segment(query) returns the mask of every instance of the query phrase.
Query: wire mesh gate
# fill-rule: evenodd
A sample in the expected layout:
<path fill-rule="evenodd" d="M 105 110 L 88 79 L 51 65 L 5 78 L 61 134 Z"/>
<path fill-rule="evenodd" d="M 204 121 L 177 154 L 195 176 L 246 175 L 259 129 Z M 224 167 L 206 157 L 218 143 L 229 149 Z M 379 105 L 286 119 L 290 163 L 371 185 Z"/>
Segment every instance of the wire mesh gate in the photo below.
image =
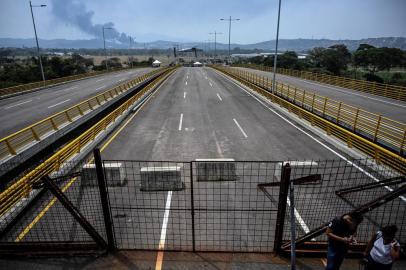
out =
<path fill-rule="evenodd" d="M 65 249 L 69 243 L 75 249 L 101 248 L 94 238 L 67 209 L 76 209 L 95 231 L 111 248 L 149 250 L 202 251 L 253 252 L 267 252 L 289 249 L 290 232 L 289 211 L 285 211 L 291 206 L 287 196 L 287 185 L 294 182 L 295 192 L 294 218 L 296 222 L 296 243 L 309 244 L 325 243 L 326 239 L 323 233 L 325 226 L 332 218 L 355 210 L 364 213 L 366 218 L 359 228 L 357 237 L 359 242 L 365 242 L 381 226 L 394 223 L 400 228 L 397 237 L 401 244 L 406 244 L 406 181 L 405 176 L 369 160 L 339 160 L 272 162 L 215 161 L 205 160 L 190 162 L 138 161 L 103 161 L 96 155 L 95 163 L 65 163 L 58 173 L 51 176 L 57 189 L 63 192 L 71 206 L 66 208 L 52 191 L 40 186 L 35 188 L 25 202 L 21 202 L 1 218 L 0 243 L 0 253 L 10 250 L 10 243 L 15 247 L 28 245 L 38 250 L 50 244 Z M 299 185 L 304 178 L 315 174 L 320 175 L 320 180 L 306 185 Z M 289 177 L 284 176 L 286 169 L 289 162 Z"/>
<path fill-rule="evenodd" d="M 129 249 L 202 251 L 270 252 L 273 248 L 277 206 L 257 187 L 258 183 L 273 181 L 278 170 L 278 162 L 174 162 L 115 161 L 104 161 L 104 168 L 118 167 L 117 173 L 106 172 L 106 180 L 109 191 L 109 198 L 116 246 L 120 249 Z M 276 200 L 278 195 L 278 190 L 273 190 Z"/>
<path fill-rule="evenodd" d="M 401 243 L 405 243 L 406 213 L 406 201 L 402 195 L 394 195 L 389 200 L 369 208 L 372 202 L 385 196 L 389 196 L 394 192 L 405 193 L 405 178 L 394 171 L 368 160 L 295 161 L 285 162 L 200 161 L 186 162 L 171 162 L 117 161 L 105 160 L 104 168 L 118 167 L 117 173 L 107 172 L 107 183 L 114 230 L 115 243 L 118 249 L 129 249 L 198 251 L 259 252 L 269 252 L 282 248 L 289 248 L 290 238 L 290 221 L 289 211 L 280 211 L 291 207 L 287 194 L 287 189 L 283 192 L 281 187 L 286 184 L 317 174 L 320 179 L 314 183 L 296 186 L 294 216 L 296 223 L 296 234 L 301 243 L 326 243 L 323 228 L 333 218 L 355 210 L 363 211 L 366 218 L 359 228 L 358 239 L 360 243 L 365 243 L 378 228 L 386 224 L 395 224 L 401 229 L 398 238 Z M 282 180 L 282 170 L 288 162 L 290 166 L 290 176 L 285 184 L 280 184 Z M 317 229 L 319 234 L 311 234 Z"/>

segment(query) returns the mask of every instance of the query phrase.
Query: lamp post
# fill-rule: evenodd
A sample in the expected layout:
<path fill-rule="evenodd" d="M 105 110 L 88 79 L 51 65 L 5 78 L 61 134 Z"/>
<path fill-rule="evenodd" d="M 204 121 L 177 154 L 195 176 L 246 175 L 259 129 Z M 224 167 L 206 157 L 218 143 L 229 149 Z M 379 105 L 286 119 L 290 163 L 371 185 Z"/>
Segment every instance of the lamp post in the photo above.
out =
<path fill-rule="evenodd" d="M 229 62 L 231 58 L 231 22 L 234 21 L 238 21 L 241 19 L 235 18 L 233 19 L 231 16 L 227 19 L 222 18 L 219 20 L 225 21 L 229 21 L 229 37 L 228 52 Z"/>
<path fill-rule="evenodd" d="M 276 79 L 277 58 L 278 48 L 279 30 L 280 19 L 281 1 L 282 0 L 279 0 L 278 14 L 277 25 L 276 41 L 274 59 L 273 75 L 272 88 L 272 93 L 275 93 L 275 89 L 276 83 L 275 79 Z"/>
<path fill-rule="evenodd" d="M 129 37 L 130 48 L 129 46 L 130 52 L 128 53 L 131 53 L 132 45 L 132 37 Z M 132 57 L 130 58 L 129 56 L 129 60 L 131 63 L 131 68 L 133 68 L 133 62 L 132 59 L 133 61 Z"/>
<path fill-rule="evenodd" d="M 216 43 L 217 35 L 223 34 L 215 31 L 213 33 L 209 33 L 210 35 L 214 35 L 214 51 L 215 49 L 214 56 L 214 60 L 215 60 L 217 56 L 216 49 Z"/>
<path fill-rule="evenodd" d="M 103 35 L 104 49 L 105 57 L 105 61 L 106 71 L 108 71 L 108 65 L 107 54 L 106 50 L 105 35 L 105 30 L 108 29 L 113 29 L 110 27 L 104 27 L 103 25 L 102 29 Z"/>
<path fill-rule="evenodd" d="M 39 60 L 40 65 L 40 69 L 42 77 L 43 82 L 45 83 L 45 77 L 43 69 L 42 61 L 40 53 L 38 39 L 37 34 L 34 17 L 33 12 L 33 7 L 46 7 L 46 5 L 32 5 L 31 1 L 28 3 L 30 4 L 30 8 L 32 17 L 33 24 L 35 36 L 37 48 L 37 52 Z"/>

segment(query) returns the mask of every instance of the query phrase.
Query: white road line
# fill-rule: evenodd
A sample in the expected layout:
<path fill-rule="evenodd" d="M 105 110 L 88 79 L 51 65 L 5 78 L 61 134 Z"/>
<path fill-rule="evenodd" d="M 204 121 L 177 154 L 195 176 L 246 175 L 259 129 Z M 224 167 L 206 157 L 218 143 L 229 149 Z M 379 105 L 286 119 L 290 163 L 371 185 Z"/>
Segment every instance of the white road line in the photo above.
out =
<path fill-rule="evenodd" d="M 310 232 L 310 230 L 309 228 L 303 219 L 300 214 L 297 210 L 298 209 L 294 208 L 294 214 L 296 219 L 302 228 L 303 230 L 306 234 Z M 287 203 L 289 206 L 290 208 L 291 203 L 289 198 L 287 198 Z"/>
<path fill-rule="evenodd" d="M 172 191 L 168 191 L 163 221 L 162 224 L 160 239 L 159 244 L 159 248 L 158 246 L 159 251 L 157 255 L 157 257 L 155 269 L 158 270 L 162 270 L 163 254 L 162 250 L 164 249 L 165 245 L 167 226 L 167 224 L 169 219 L 170 209 L 171 203 Z"/>
<path fill-rule="evenodd" d="M 180 119 L 179 126 L 178 130 L 181 131 L 182 127 L 183 117 L 183 113 L 180 115 Z"/>
<path fill-rule="evenodd" d="M 166 235 L 167 225 L 169 219 L 170 209 L 171 203 L 172 191 L 168 191 L 166 202 L 165 211 L 162 226 L 160 240 L 159 245 L 159 249 L 161 250 L 164 248 L 165 244 Z"/>
<path fill-rule="evenodd" d="M 17 104 L 12 105 L 7 107 L 5 107 L 5 109 L 9 109 L 14 107 L 28 103 L 32 101 L 32 99 L 30 100 L 26 100 L 28 101 L 21 102 Z"/>
<path fill-rule="evenodd" d="M 116 75 L 113 77 L 120 77 L 122 75 L 120 74 Z"/>
<path fill-rule="evenodd" d="M 186 96 L 186 92 L 185 91 L 183 97 L 185 100 Z"/>
<path fill-rule="evenodd" d="M 247 93 L 265 107 L 271 111 L 282 119 L 286 122 L 294 127 L 306 135 L 337 156 L 356 168 L 363 173 L 376 182 L 380 182 L 380 180 L 375 177 L 374 176 L 363 169 L 349 160 L 345 157 L 322 142 L 301 128 L 297 126 L 292 122 L 277 112 L 273 109 L 272 109 L 265 104 L 258 98 L 248 91 L 237 84 L 233 81 L 230 80 L 231 82 L 241 89 Z M 406 202 L 406 197 L 402 196 L 398 196 L 402 201 Z M 384 187 L 389 191 L 393 191 L 393 189 L 387 186 Z"/>
<path fill-rule="evenodd" d="M 222 100 L 221 96 L 217 93 L 217 97 L 218 97 L 221 102 Z"/>
<path fill-rule="evenodd" d="M 236 119 L 233 119 L 233 120 L 244 136 L 246 139 L 248 137 L 244 130 L 242 128 L 239 124 Z"/>
<path fill-rule="evenodd" d="M 211 82 L 210 81 L 209 83 L 212 88 L 213 86 Z"/>
<path fill-rule="evenodd" d="M 106 86 L 102 86 L 95 89 L 96 90 L 100 90 L 104 88 Z"/>
<path fill-rule="evenodd" d="M 52 108 L 59 105 L 69 101 L 72 99 L 68 99 L 63 101 L 62 101 L 56 104 L 50 106 L 47 108 Z"/>
<path fill-rule="evenodd" d="M 95 81 L 98 82 L 105 80 L 104 78 L 103 79 L 99 79 Z"/>
<path fill-rule="evenodd" d="M 125 79 L 121 79 L 116 82 L 121 82 Z"/>
<path fill-rule="evenodd" d="M 71 87 L 64 90 L 70 90 L 77 89 L 79 87 L 77 86 L 73 86 L 75 87 Z"/>
<path fill-rule="evenodd" d="M 187 85 L 187 81 L 185 81 L 185 85 Z"/>

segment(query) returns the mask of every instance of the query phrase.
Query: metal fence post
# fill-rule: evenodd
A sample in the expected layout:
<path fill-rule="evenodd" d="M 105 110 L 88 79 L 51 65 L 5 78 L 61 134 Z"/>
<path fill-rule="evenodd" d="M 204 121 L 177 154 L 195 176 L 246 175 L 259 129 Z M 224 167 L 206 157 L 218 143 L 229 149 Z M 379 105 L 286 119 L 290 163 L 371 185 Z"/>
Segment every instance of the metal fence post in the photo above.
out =
<path fill-rule="evenodd" d="M 294 270 L 296 269 L 296 247 L 295 243 L 296 239 L 296 225 L 295 214 L 294 189 L 294 183 L 291 181 L 289 181 L 290 186 L 289 184 L 290 190 L 289 189 L 290 205 L 290 212 L 291 232 L 291 269 Z"/>
<path fill-rule="evenodd" d="M 194 253 L 195 251 L 195 221 L 194 202 L 194 191 L 193 184 L 194 180 L 193 173 L 193 162 L 190 162 L 190 176 L 191 200 L 191 209 L 192 227 L 192 249 Z"/>
<path fill-rule="evenodd" d="M 105 226 L 107 238 L 107 247 L 109 251 L 116 249 L 114 240 L 113 227 L 112 219 L 109 204 L 106 184 L 105 177 L 99 148 L 95 148 L 93 152 L 94 154 L 95 167 L 96 167 L 97 180 L 100 194 L 102 208 L 103 210 L 103 215 Z"/>
<path fill-rule="evenodd" d="M 282 244 L 283 236 L 284 225 L 286 213 L 287 199 L 289 187 L 291 168 L 288 162 L 285 166 L 282 162 L 281 180 L 280 185 L 278 205 L 277 218 L 276 223 L 275 234 L 274 249 L 275 253 L 280 253 Z"/>
<path fill-rule="evenodd" d="M 105 241 L 89 222 L 86 219 L 74 205 L 70 202 L 68 198 L 53 180 L 48 176 L 42 177 L 42 181 L 47 189 L 53 194 L 62 205 L 72 216 L 89 235 L 100 247 L 104 249 L 109 246 Z"/>

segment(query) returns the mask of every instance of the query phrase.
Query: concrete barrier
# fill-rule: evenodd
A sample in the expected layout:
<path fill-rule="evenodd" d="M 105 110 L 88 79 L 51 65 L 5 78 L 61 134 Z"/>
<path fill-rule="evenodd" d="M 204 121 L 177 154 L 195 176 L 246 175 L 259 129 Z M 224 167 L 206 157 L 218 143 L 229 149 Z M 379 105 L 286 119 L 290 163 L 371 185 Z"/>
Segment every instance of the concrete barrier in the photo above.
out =
<path fill-rule="evenodd" d="M 197 181 L 233 181 L 237 180 L 235 160 L 230 158 L 223 158 L 219 159 L 195 159 L 196 164 L 197 174 Z"/>
<path fill-rule="evenodd" d="M 142 167 L 140 172 L 141 178 L 141 191 L 168 191 L 183 190 L 184 186 L 181 179 L 181 166 L 167 166 L 165 167 Z"/>
<path fill-rule="evenodd" d="M 298 174 L 299 172 L 301 176 L 304 176 L 317 173 L 317 169 L 318 163 L 314 161 L 284 161 L 283 164 L 282 163 L 282 162 L 277 163 L 274 175 L 277 180 L 277 181 L 281 181 L 282 165 L 284 165 L 288 163 L 292 169 L 292 174 L 291 178 L 295 178 L 294 177 L 295 170 Z M 300 170 L 300 172 L 298 171 L 297 170 Z"/>
<path fill-rule="evenodd" d="M 123 166 L 122 168 L 122 163 L 104 163 L 103 166 L 106 179 L 108 179 L 107 186 L 124 186 L 126 182 L 125 177 L 125 172 Z M 82 179 L 81 183 L 85 186 L 97 186 L 98 184 L 95 164 L 87 164 L 83 166 L 82 173 Z"/>

